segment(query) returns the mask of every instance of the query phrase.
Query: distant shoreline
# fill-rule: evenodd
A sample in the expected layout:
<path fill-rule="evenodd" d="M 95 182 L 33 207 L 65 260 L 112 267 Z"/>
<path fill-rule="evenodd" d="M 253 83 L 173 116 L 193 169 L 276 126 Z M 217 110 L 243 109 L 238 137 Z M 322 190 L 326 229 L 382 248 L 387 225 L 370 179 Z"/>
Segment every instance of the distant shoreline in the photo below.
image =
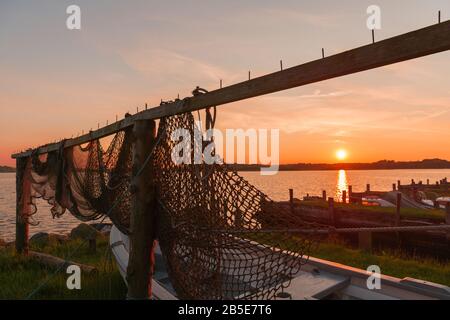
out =
<path fill-rule="evenodd" d="M 15 173 L 16 171 L 16 169 L 12 167 L 4 166 L 0 166 L 0 173 Z"/>
<path fill-rule="evenodd" d="M 313 164 L 309 163 L 289 164 L 280 165 L 277 171 L 325 171 L 348 170 L 401 170 L 424 169 L 450 169 L 450 161 L 438 159 L 426 159 L 421 161 L 395 162 L 397 161 L 384 160 L 372 163 L 347 163 L 325 164 Z M 267 166 L 255 164 L 248 165 L 246 164 L 235 164 L 230 166 L 237 171 L 260 171 L 261 168 L 267 168 Z"/>
<path fill-rule="evenodd" d="M 322 163 L 316 164 L 310 163 L 284 164 L 280 165 L 277 171 L 328 171 L 347 170 L 351 171 L 364 170 L 406 170 L 421 169 L 425 170 L 440 169 L 450 169 L 450 161 L 439 159 L 426 159 L 419 161 L 398 161 L 386 160 L 370 163 L 342 163 L 328 164 Z M 259 171 L 263 168 L 267 168 L 268 166 L 257 164 L 231 164 L 230 167 L 235 170 L 244 172 Z M 16 173 L 16 168 L 5 166 L 0 166 L 0 173 Z"/>

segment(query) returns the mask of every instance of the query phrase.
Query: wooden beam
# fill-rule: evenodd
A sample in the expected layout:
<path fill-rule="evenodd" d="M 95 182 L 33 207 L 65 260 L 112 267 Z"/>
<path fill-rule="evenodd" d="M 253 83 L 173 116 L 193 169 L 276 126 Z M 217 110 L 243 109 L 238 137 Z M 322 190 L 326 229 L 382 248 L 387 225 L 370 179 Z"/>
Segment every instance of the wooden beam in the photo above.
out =
<path fill-rule="evenodd" d="M 40 264 L 46 266 L 53 268 L 61 268 L 67 269 L 67 267 L 71 265 L 75 265 L 79 266 L 82 272 L 87 274 L 91 274 L 98 273 L 98 271 L 95 267 L 66 260 L 60 258 L 49 254 L 31 251 L 29 253 L 29 257 Z"/>
<path fill-rule="evenodd" d="M 29 165 L 29 159 L 25 158 L 17 158 L 16 163 L 16 231 L 15 247 L 18 254 L 28 255 L 29 249 L 29 230 L 28 215 L 30 211 L 30 207 L 29 202 L 31 198 L 31 185 L 26 176 L 26 172 Z"/>
<path fill-rule="evenodd" d="M 133 124 L 135 120 L 152 119 L 158 119 L 163 117 L 197 110 L 212 106 L 217 106 L 284 90 L 372 69 L 445 51 L 450 50 L 450 20 L 371 44 L 303 64 L 216 90 L 200 95 L 179 100 L 146 110 L 105 127 L 74 139 L 67 140 L 64 146 L 69 147 L 77 145 L 115 133 Z M 42 153 L 57 150 L 60 144 L 56 143 L 39 148 L 37 152 Z M 32 150 L 11 156 L 14 158 L 31 156 Z"/>

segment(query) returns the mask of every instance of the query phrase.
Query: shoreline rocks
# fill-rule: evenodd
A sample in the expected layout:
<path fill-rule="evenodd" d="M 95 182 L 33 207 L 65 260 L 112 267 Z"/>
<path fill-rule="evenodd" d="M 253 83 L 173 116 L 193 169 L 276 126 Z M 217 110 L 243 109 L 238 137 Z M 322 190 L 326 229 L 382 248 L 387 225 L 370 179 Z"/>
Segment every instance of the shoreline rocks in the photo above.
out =
<path fill-rule="evenodd" d="M 77 239 L 88 240 L 95 239 L 101 234 L 96 228 L 91 225 L 84 223 L 82 223 L 78 225 L 78 226 L 71 230 L 70 234 L 70 238 L 73 239 Z"/>
<path fill-rule="evenodd" d="M 61 244 L 70 239 L 80 239 L 87 240 L 94 239 L 100 236 L 109 236 L 110 231 L 112 227 L 112 223 L 95 223 L 89 224 L 85 223 L 81 223 L 76 227 L 69 232 L 65 234 L 60 234 L 45 232 L 38 232 L 31 236 L 29 240 L 30 244 L 41 246 L 45 246 L 51 243 L 56 243 Z M 5 240 L 0 238 L 0 248 L 5 248 L 9 247 L 14 246 L 15 242 L 14 240 L 10 241 Z"/>
<path fill-rule="evenodd" d="M 69 238 L 65 235 L 43 232 L 39 232 L 35 234 L 29 239 L 30 244 L 34 244 L 39 246 L 43 246 L 47 245 L 51 242 L 56 242 L 60 244 L 66 241 Z"/>

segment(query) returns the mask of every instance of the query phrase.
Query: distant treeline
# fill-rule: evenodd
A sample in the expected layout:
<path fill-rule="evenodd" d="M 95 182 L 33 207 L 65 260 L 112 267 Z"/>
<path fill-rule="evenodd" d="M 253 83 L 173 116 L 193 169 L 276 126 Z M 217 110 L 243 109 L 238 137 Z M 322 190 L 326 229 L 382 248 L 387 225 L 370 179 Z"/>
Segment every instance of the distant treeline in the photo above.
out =
<path fill-rule="evenodd" d="M 302 171 L 325 170 L 371 170 L 394 169 L 450 169 L 450 161 L 439 159 L 426 159 L 421 161 L 403 161 L 383 160 L 371 163 L 348 163 L 326 164 L 316 164 L 308 163 L 288 164 L 280 165 L 279 170 L 282 171 Z M 232 164 L 231 167 L 238 171 L 259 171 L 262 165 L 254 164 Z M 0 173 L 16 172 L 16 169 L 8 166 L 0 166 Z"/>
<path fill-rule="evenodd" d="M 16 169 L 11 167 L 5 166 L 0 166 L 0 173 L 6 173 L 15 172 L 16 170 Z"/>
<path fill-rule="evenodd" d="M 450 161 L 439 159 L 427 159 L 420 161 L 403 161 L 383 160 L 371 163 L 348 163 L 326 164 L 318 164 L 304 163 L 280 165 L 279 170 L 282 171 L 295 171 L 328 170 L 371 170 L 394 169 L 450 169 Z M 250 165 L 240 164 L 236 164 L 231 166 L 238 171 L 259 171 L 262 166 L 255 164 Z"/>

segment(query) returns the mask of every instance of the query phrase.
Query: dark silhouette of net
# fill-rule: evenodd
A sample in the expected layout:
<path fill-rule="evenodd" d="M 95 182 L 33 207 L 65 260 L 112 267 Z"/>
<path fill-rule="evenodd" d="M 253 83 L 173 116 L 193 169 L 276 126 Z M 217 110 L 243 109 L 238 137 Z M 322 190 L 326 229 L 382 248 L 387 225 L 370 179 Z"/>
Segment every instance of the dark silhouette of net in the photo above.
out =
<path fill-rule="evenodd" d="M 162 118 L 159 125 L 157 142 L 147 165 L 154 165 L 154 176 L 158 201 L 157 220 L 158 238 L 172 284 L 181 299 L 273 299 L 288 286 L 293 276 L 298 273 L 308 254 L 312 243 L 312 238 L 290 231 L 289 228 L 313 228 L 289 211 L 283 211 L 267 196 L 225 164 L 194 164 L 196 146 L 194 142 L 196 127 L 191 113 Z M 24 166 L 24 178 L 29 179 L 32 187 L 31 205 L 38 196 L 46 199 L 52 206 L 53 217 L 60 217 L 67 210 L 80 220 L 87 221 L 98 219 L 106 216 L 124 233 L 130 233 L 132 162 L 132 129 L 116 133 L 106 149 L 98 139 L 85 145 L 65 149 L 62 142 L 60 150 L 41 156 L 34 154 Z M 191 139 L 187 149 L 179 151 L 175 148 L 179 141 L 172 140 L 172 134 L 179 128 L 185 129 Z M 177 164 L 173 160 L 174 153 L 187 152 L 190 163 Z M 31 210 L 27 213 L 29 220 L 36 210 Z"/>
<path fill-rule="evenodd" d="M 131 159 L 132 134 L 131 130 L 119 132 L 114 136 L 106 150 L 102 146 L 99 140 L 93 140 L 86 145 L 63 149 L 43 155 L 34 154 L 30 160 L 31 164 L 30 169 L 25 175 L 31 182 L 32 190 L 32 195 L 30 203 L 32 208 L 30 215 L 36 213 L 35 198 L 42 198 L 48 201 L 52 206 L 51 210 L 53 217 L 61 217 L 67 209 L 77 218 L 83 221 L 90 221 L 99 219 L 106 215 L 121 231 L 128 234 L 129 230 L 131 206 L 130 200 L 131 166 Z"/>

